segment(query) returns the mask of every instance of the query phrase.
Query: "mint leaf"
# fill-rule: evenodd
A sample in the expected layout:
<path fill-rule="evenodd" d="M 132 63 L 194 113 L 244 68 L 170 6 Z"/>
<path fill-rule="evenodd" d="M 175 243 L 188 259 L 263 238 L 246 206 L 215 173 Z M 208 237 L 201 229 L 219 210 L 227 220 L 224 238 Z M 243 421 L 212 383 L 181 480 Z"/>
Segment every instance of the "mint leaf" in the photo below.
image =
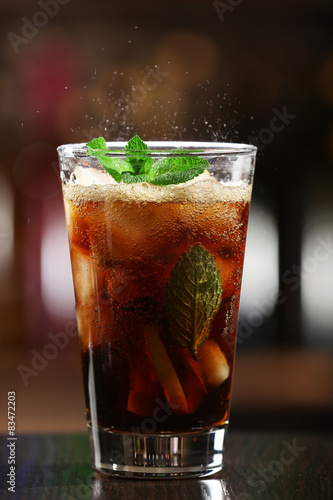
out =
<path fill-rule="evenodd" d="M 205 169 L 201 168 L 196 168 L 183 171 L 173 172 L 167 173 L 149 180 L 150 183 L 156 185 L 162 185 L 166 186 L 167 185 L 184 183 L 190 180 L 203 173 Z"/>
<path fill-rule="evenodd" d="M 126 157 L 128 162 L 132 167 L 135 174 L 141 174 L 148 173 L 152 164 L 153 164 L 153 159 L 149 156 L 145 156 L 150 153 L 149 147 L 142 141 L 138 135 L 136 135 L 130 140 L 126 146 L 126 150 L 127 152 Z"/>
<path fill-rule="evenodd" d="M 209 164 L 207 160 L 197 157 L 185 157 L 171 157 L 158 160 L 150 170 L 149 175 L 151 184 L 163 185 L 176 184 L 186 182 L 201 174 L 208 168 Z"/>
<path fill-rule="evenodd" d="M 138 135 L 135 135 L 132 139 L 131 138 L 126 146 L 126 150 L 131 151 L 137 152 L 142 151 L 150 151 L 150 150 L 147 144 L 144 143 Z"/>
<path fill-rule="evenodd" d="M 87 149 L 87 155 L 92 156 L 96 156 L 96 154 L 104 154 L 108 152 L 108 148 L 107 148 L 105 139 L 101 137 L 100 138 L 96 138 L 91 141 L 87 144 L 86 151 Z"/>
<path fill-rule="evenodd" d="M 128 184 L 133 183 L 149 182 L 149 176 L 146 174 L 138 174 L 136 175 L 132 173 L 128 172 L 124 172 L 121 178 L 123 182 Z"/>
<path fill-rule="evenodd" d="M 92 140 L 87 145 L 87 155 L 93 156 L 97 158 L 102 166 L 117 182 L 121 182 L 123 172 L 133 172 L 133 168 L 126 161 L 116 158 L 111 158 L 110 156 L 106 156 L 109 152 L 104 138 L 100 137 Z"/>
<path fill-rule="evenodd" d="M 212 322 L 220 306 L 222 299 L 222 281 L 216 264 L 211 254 L 199 244 L 195 244 L 188 250 L 174 266 L 168 283 L 165 302 L 166 313 L 172 338 L 180 347 L 190 349 L 194 358 L 198 359 L 197 349 L 206 341 L 209 336 Z"/>
<path fill-rule="evenodd" d="M 109 158 L 111 157 L 101 155 L 101 156 L 98 155 L 97 157 L 101 164 L 104 169 L 119 183 L 122 179 L 122 174 L 125 172 L 133 172 L 132 167 L 123 160 L 115 158 Z"/>

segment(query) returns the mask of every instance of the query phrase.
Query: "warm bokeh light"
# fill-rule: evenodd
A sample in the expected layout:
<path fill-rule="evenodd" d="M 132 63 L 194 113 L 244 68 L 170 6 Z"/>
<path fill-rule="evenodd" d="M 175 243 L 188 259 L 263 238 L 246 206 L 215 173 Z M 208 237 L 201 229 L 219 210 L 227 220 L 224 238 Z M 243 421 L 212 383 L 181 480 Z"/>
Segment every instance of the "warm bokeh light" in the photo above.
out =
<path fill-rule="evenodd" d="M 333 105 L 333 54 L 332 54 L 325 58 L 321 66 L 318 79 L 318 83 L 319 89 L 321 93 L 322 98 L 326 100 L 330 105 Z"/>
<path fill-rule="evenodd" d="M 11 187 L 7 179 L 2 175 L 0 175 L 0 277 L 2 283 L 6 283 L 6 280 L 10 274 L 12 269 L 14 252 L 14 202 Z"/>
<path fill-rule="evenodd" d="M 276 294 L 279 286 L 278 253 L 278 229 L 272 212 L 268 206 L 258 204 L 254 201 L 251 208 L 244 264 L 241 301 L 241 312 L 246 319 L 257 310 L 264 321 L 274 312 Z M 265 305 L 267 301 L 271 304 L 267 318 L 262 313 L 262 308 L 266 309 Z"/>
<path fill-rule="evenodd" d="M 301 285 L 302 295 L 303 328 L 305 337 L 309 344 L 314 345 L 319 341 L 328 344 L 332 341 L 333 327 L 333 279 L 333 217 L 331 217 L 329 211 L 319 213 L 314 211 L 313 215 L 309 220 L 310 226 L 305 232 L 303 236 L 301 269 L 303 270 L 301 275 L 302 281 Z M 314 225 L 312 221 L 318 219 L 320 222 Z"/>
<path fill-rule="evenodd" d="M 50 315 L 55 315 L 65 320 L 74 314 L 74 298 L 70 262 L 68 248 L 68 239 L 63 217 L 63 211 L 59 210 L 57 213 L 45 214 L 44 227 L 43 227 L 41 251 L 41 276 L 42 300 Z"/>
<path fill-rule="evenodd" d="M 168 78 L 168 84 L 173 88 L 174 92 L 181 91 L 194 87 L 199 83 L 202 83 L 214 76 L 214 74 L 221 62 L 222 53 L 218 51 L 215 43 L 209 36 L 192 32 L 175 32 L 164 36 L 156 49 L 155 54 L 156 60 L 159 61 L 162 67 L 167 67 L 170 74 Z"/>

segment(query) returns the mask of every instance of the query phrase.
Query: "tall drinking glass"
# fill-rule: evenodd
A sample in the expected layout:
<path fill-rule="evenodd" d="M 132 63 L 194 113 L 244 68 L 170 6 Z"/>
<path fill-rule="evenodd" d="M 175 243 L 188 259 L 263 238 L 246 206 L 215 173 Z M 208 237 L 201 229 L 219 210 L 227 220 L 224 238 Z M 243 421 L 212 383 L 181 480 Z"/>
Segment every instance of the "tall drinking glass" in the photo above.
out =
<path fill-rule="evenodd" d="M 98 159 L 87 155 L 85 144 L 64 145 L 58 148 L 74 284 L 77 317 L 82 359 L 87 421 L 91 443 L 93 468 L 103 473 L 129 477 L 175 477 L 206 476 L 222 469 L 225 432 L 227 428 L 245 244 L 254 170 L 256 147 L 242 144 L 208 143 L 150 142 L 149 163 L 172 157 L 174 162 L 201 158 L 206 160 L 207 168 L 202 174 L 187 182 L 158 186 L 147 182 L 130 184 L 118 183 L 101 166 Z M 110 158 L 126 159 L 125 142 L 107 143 Z"/>

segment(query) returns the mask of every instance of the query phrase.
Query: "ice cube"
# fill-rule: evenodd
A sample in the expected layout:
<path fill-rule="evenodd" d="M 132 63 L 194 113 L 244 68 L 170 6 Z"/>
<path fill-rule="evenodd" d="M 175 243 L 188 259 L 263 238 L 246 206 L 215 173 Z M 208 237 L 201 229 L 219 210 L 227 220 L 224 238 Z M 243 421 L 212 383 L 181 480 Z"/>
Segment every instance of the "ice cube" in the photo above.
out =
<path fill-rule="evenodd" d="M 207 389 L 218 387 L 229 377 L 230 371 L 227 360 L 217 341 L 213 340 L 207 340 L 198 350 L 199 361 L 194 360 L 190 352 L 187 353 L 187 358 L 190 364 L 202 381 Z"/>
<path fill-rule="evenodd" d="M 101 271 L 98 267 L 95 259 L 93 259 L 88 255 L 82 252 L 80 248 L 73 246 L 71 248 L 71 258 L 76 304 L 78 306 L 92 306 L 96 303 L 96 298 L 100 289 L 103 289 Z"/>
<path fill-rule="evenodd" d="M 71 245 L 75 245 L 81 248 L 87 252 L 89 252 L 89 222 L 87 218 L 80 208 L 69 202 L 65 200 L 65 211 L 69 241 Z"/>
<path fill-rule="evenodd" d="M 217 255 L 216 260 L 216 264 L 220 274 L 222 283 L 222 297 L 225 298 L 231 296 L 239 286 L 240 283 L 242 267 L 233 259 L 225 258 L 223 256 Z"/>

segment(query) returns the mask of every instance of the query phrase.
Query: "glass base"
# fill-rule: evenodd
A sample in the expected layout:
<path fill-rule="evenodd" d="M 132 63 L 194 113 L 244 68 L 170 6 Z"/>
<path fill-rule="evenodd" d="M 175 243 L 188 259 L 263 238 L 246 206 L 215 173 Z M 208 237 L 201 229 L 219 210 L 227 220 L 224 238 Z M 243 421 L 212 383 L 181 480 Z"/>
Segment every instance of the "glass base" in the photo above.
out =
<path fill-rule="evenodd" d="M 89 431 L 92 449 L 93 467 L 99 472 L 104 474 L 134 478 L 153 478 L 202 477 L 214 474 L 222 469 L 223 463 L 224 439 L 227 425 L 217 430 L 177 435 L 133 434 L 117 433 L 89 427 Z"/>

